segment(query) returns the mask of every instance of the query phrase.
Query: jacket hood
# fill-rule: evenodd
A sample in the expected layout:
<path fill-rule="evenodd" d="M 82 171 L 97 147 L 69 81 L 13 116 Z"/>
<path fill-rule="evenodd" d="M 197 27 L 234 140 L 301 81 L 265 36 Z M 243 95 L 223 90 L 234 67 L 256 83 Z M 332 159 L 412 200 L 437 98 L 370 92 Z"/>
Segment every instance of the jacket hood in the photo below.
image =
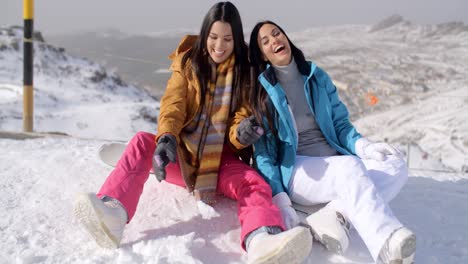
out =
<path fill-rule="evenodd" d="M 174 52 L 169 55 L 168 58 L 173 61 L 171 66 L 170 67 L 171 70 L 179 70 L 182 68 L 181 65 L 183 56 L 191 49 L 192 49 L 194 45 L 198 38 L 198 36 L 196 35 L 187 35 L 182 38 L 182 39 L 178 45 Z"/>

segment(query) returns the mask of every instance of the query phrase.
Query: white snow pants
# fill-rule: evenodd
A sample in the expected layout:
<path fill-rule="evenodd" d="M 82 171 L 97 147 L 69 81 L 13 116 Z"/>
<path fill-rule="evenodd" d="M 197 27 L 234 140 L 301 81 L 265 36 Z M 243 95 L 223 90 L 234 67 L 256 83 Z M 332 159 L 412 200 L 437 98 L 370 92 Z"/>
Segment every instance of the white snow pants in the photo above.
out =
<path fill-rule="evenodd" d="M 387 160 L 382 162 L 373 160 L 362 160 L 355 156 L 338 156 L 320 157 L 296 156 L 296 165 L 289 183 L 289 189 L 291 200 L 296 203 L 307 206 L 330 202 L 328 206 L 348 217 L 369 250 L 374 260 L 377 260 L 381 248 L 391 233 L 402 225 L 389 208 L 388 202 L 396 196 L 407 180 L 408 172 L 405 161 L 394 156 L 387 156 Z"/>

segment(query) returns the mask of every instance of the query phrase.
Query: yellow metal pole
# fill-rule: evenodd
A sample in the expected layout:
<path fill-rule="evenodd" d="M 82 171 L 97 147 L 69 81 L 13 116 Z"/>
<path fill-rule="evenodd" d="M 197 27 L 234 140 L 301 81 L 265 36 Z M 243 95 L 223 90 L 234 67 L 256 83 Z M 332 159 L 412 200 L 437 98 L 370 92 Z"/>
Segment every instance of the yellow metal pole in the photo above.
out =
<path fill-rule="evenodd" d="M 24 32 L 23 47 L 23 132 L 33 132 L 33 64 L 33 28 L 34 6 L 34 0 L 24 0 L 23 3 Z"/>

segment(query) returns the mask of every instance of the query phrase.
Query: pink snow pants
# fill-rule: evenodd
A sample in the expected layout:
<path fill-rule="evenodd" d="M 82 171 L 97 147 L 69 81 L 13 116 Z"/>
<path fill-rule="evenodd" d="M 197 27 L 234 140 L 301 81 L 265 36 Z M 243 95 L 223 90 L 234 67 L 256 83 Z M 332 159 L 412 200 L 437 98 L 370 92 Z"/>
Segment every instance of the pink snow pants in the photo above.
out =
<path fill-rule="evenodd" d="M 238 201 L 238 216 L 240 221 L 242 246 L 245 250 L 243 241 L 246 235 L 258 228 L 264 226 L 277 226 L 285 230 L 280 211 L 272 202 L 272 192 L 270 187 L 258 172 L 241 161 L 226 144 L 223 150 L 218 177 L 217 191 L 230 198 Z M 152 165 L 152 158 L 156 147 L 155 140 L 155 135 L 144 132 L 138 132 L 130 141 L 115 168 L 107 178 L 97 195 L 99 197 L 108 196 L 117 199 L 126 209 L 129 222 L 134 216 L 144 185 L 148 178 Z M 170 163 L 166 168 L 166 182 L 185 187 L 178 163 Z"/>

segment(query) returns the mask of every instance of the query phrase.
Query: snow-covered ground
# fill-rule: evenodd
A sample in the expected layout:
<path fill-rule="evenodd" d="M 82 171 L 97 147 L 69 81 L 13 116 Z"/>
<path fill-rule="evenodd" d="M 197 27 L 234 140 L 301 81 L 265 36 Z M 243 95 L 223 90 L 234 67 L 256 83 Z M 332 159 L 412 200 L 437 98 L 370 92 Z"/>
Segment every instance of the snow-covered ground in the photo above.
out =
<path fill-rule="evenodd" d="M 65 132 L 72 137 L 52 136 L 21 140 L 0 138 L 0 207 L 2 214 L 0 221 L 0 263 L 245 263 L 246 257 L 240 246 L 236 203 L 228 199 L 221 199 L 213 208 L 198 208 L 194 200 L 184 189 L 158 182 L 151 176 L 146 185 L 135 217 L 125 230 L 121 248 L 114 250 L 103 250 L 94 243 L 73 218 L 72 211 L 74 196 L 81 191 L 96 192 L 112 169 L 97 160 L 97 150 L 109 139 L 127 140 L 138 130 L 154 132 L 158 103 L 135 87 L 126 85 L 100 66 L 45 47 L 36 51 L 35 130 Z M 361 118 L 355 122 L 359 131 L 373 139 L 386 140 L 397 145 L 405 152 L 412 168 L 408 183 L 391 203 L 393 210 L 403 223 L 416 232 L 418 239 L 416 263 L 445 264 L 468 263 L 468 191 L 467 157 L 468 149 L 467 104 L 468 78 L 465 72 L 468 50 L 467 34 L 459 24 L 454 27 L 408 25 L 401 22 L 368 26 L 349 26 L 315 29 L 292 34 L 309 55 L 321 54 L 317 60 L 338 82 L 344 99 Z M 0 131 L 21 131 L 22 92 L 21 81 L 21 44 L 15 50 L 14 37 L 2 33 L 8 30 L 0 29 Z M 306 263 L 373 263 L 364 245 L 353 229 L 350 249 L 344 256 L 328 253 L 316 243 Z M 372 90 L 380 99 L 376 109 L 353 100 L 347 89 L 362 95 L 355 82 L 361 74 L 359 85 L 363 90 L 378 83 L 389 91 L 388 96 L 380 90 Z M 414 67 L 371 73 L 362 67 L 354 72 L 343 66 L 356 57 L 356 65 L 374 65 L 375 69 L 384 69 L 389 61 L 400 60 Z M 431 69 L 438 77 L 430 81 L 426 92 L 401 81 L 403 75 L 411 78 Z M 444 36 L 424 39 L 418 57 L 407 56 L 407 50 L 417 50 L 419 42 L 415 42 L 423 28 L 432 29 L 432 36 Z M 375 52 L 366 57 L 361 50 L 371 50 L 379 43 L 385 43 L 390 57 Z M 441 53 L 429 47 L 448 47 Z M 348 50 L 351 44 L 360 48 Z M 429 61 L 430 56 L 441 59 Z M 57 58 L 57 53 L 68 59 Z M 421 78 L 431 78 L 429 73 Z"/>
<path fill-rule="evenodd" d="M 184 189 L 165 183 L 159 183 L 151 176 L 146 185 L 135 217 L 125 230 L 121 248 L 113 251 L 100 249 L 83 230 L 72 216 L 72 208 L 75 195 L 81 191 L 96 192 L 112 169 L 97 160 L 97 151 L 104 141 L 67 137 L 61 138 L 48 137 L 44 138 L 22 140 L 0 139 L 0 165 L 1 189 L 0 204 L 2 215 L 0 222 L 1 238 L 0 263 L 244 263 L 247 257 L 239 245 L 240 230 L 236 214 L 236 202 L 224 198 L 214 206 L 215 213 L 199 210 L 193 198 Z M 416 232 L 418 239 L 416 263 L 468 263 L 468 207 L 465 202 L 468 198 L 468 180 L 460 175 L 440 175 L 436 178 L 413 175 L 391 205 L 399 219 Z M 352 231 L 351 247 L 344 256 L 328 253 L 316 243 L 307 263 L 372 263 L 371 258 L 356 232 Z"/>

